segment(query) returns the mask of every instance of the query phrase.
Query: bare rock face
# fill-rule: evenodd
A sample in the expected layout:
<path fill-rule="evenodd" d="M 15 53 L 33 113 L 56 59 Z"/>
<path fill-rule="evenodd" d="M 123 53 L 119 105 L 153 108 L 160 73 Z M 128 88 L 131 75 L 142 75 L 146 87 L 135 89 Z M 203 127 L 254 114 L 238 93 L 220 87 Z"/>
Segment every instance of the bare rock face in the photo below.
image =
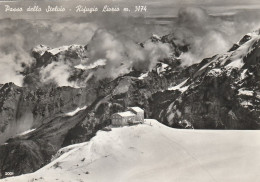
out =
<path fill-rule="evenodd" d="M 6 145 L 0 147 L 1 156 L 0 160 L 1 168 L 1 176 L 6 178 L 5 173 L 6 172 L 13 172 L 15 176 L 16 175 L 33 172 L 43 166 L 49 161 L 50 157 L 51 154 L 55 155 L 55 150 L 53 150 L 52 146 L 45 143 L 46 142 L 41 142 L 40 144 L 34 141 L 30 140 L 23 140 L 21 141 L 17 141 L 11 142 L 8 146 Z"/>
<path fill-rule="evenodd" d="M 44 89 L 40 88 L 36 90 L 30 90 L 26 88 L 17 86 L 12 83 L 4 84 L 0 89 L 1 94 L 0 103 L 1 103 L 0 112 L 1 119 L 0 126 L 0 132 L 1 143 L 5 140 L 22 132 L 31 128 L 36 128 L 40 126 L 46 122 L 46 118 L 50 119 L 56 116 L 70 111 L 77 107 L 84 106 L 92 103 L 95 99 L 95 92 L 92 90 L 69 88 L 71 87 L 48 88 Z"/>
<path fill-rule="evenodd" d="M 12 171 L 16 176 L 24 173 L 33 172 L 49 162 L 51 158 L 62 145 L 65 137 L 68 131 L 85 118 L 84 116 L 67 117 L 66 113 L 76 109 L 76 108 L 89 105 L 96 99 L 94 90 L 78 89 L 68 87 L 64 87 L 30 90 L 26 88 L 18 87 L 11 83 L 2 86 L 1 90 L 1 123 L 0 121 L 1 131 L 0 135 L 1 141 L 0 151 L 1 155 L 0 160 L 0 167 L 1 175 L 4 177 L 6 171 Z M 22 132 L 33 128 L 36 130 L 26 135 L 21 135 Z"/>
<path fill-rule="evenodd" d="M 12 171 L 16 176 L 24 173 L 33 172 L 49 162 L 51 158 L 62 145 L 65 137 L 68 131 L 85 118 L 85 114 L 70 117 L 65 114 L 79 107 L 90 105 L 95 99 L 95 91 L 93 94 L 93 90 L 78 89 L 67 87 L 45 89 L 29 90 L 25 88 L 18 87 L 11 83 L 2 86 L 0 90 L 3 94 L 1 100 L 1 123 L 0 121 L 1 131 L 0 136 L 1 140 L 0 151 L 1 155 L 0 160 L 0 167 L 1 175 L 4 177 L 6 171 Z M 25 135 L 21 133 L 32 128 L 36 130 Z"/>
<path fill-rule="evenodd" d="M 187 88 L 176 98 L 174 98 L 167 108 L 162 108 L 161 111 L 160 120 L 170 126 L 183 128 L 183 123 L 189 123 L 193 128 L 204 129 L 259 129 L 260 117 L 260 99 L 259 95 L 260 85 L 259 83 L 260 79 L 259 75 L 260 53 L 259 41 L 260 39 L 259 32 L 254 32 L 246 36 L 239 42 L 239 46 L 235 49 L 223 55 L 217 55 L 207 60 L 207 64 L 197 66 L 197 71 L 193 72 L 192 76 L 186 81 L 182 88 Z"/>
<path fill-rule="evenodd" d="M 97 98 L 97 94 L 95 80 L 90 83 L 87 88 L 57 87 L 57 85 L 50 83 L 45 85 L 40 83 L 39 72 L 42 68 L 55 61 L 59 61 L 58 57 L 63 55 L 63 60 L 72 61 L 77 61 L 84 58 L 86 47 L 75 45 L 52 49 L 46 46 L 41 45 L 32 50 L 32 54 L 37 62 L 29 68 L 25 69 L 24 73 L 25 77 L 25 87 L 19 87 L 12 83 L 3 84 L 0 88 L 0 154 L 0 175 L 5 178 L 5 171 L 14 172 L 14 176 L 34 171 L 51 161 L 52 156 L 62 147 L 69 130 L 73 128 L 79 123 L 84 121 L 86 117 L 86 112 L 82 111 L 75 114 L 67 114 L 79 108 L 86 108 L 92 104 Z M 90 126 L 88 130 L 92 137 L 97 130 Z M 23 133 L 30 130 L 32 130 L 28 133 Z M 85 77 L 82 73 L 80 77 Z"/>

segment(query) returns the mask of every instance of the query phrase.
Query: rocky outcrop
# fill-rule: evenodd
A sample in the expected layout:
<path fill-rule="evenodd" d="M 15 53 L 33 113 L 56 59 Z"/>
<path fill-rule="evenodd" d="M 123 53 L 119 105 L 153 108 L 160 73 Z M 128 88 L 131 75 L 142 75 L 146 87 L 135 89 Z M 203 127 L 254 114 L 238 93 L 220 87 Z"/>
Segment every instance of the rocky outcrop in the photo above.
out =
<path fill-rule="evenodd" d="M 2 144 L 5 140 L 31 128 L 37 128 L 51 119 L 57 116 L 70 111 L 78 107 L 82 106 L 89 105 L 95 100 L 96 96 L 95 89 L 87 89 L 83 88 L 77 89 L 69 87 L 62 87 L 56 88 L 52 87 L 48 88 L 40 88 L 35 90 L 31 90 L 27 88 L 23 87 L 18 87 L 12 83 L 8 83 L 3 85 L 0 89 L 0 118 L 1 116 L 0 129 L 1 142 Z"/>
<path fill-rule="evenodd" d="M 183 123 L 189 123 L 192 127 L 200 129 L 260 129 L 260 112 L 259 83 L 260 79 L 259 74 L 259 56 L 260 52 L 259 41 L 260 38 L 258 30 L 246 36 L 240 41 L 238 46 L 236 49 L 232 49 L 227 53 L 223 55 L 218 55 L 208 59 L 206 64 L 202 65 L 198 65 L 197 69 L 187 81 L 181 87 L 186 89 L 177 98 L 173 98 L 167 108 L 162 108 L 161 111 L 160 120 L 170 126 L 183 128 Z"/>
<path fill-rule="evenodd" d="M 6 143 L 0 147 L 1 156 L 0 161 L 0 167 L 2 176 L 4 176 L 6 171 L 10 171 L 14 172 L 14 175 L 17 175 L 25 173 L 32 172 L 36 170 L 50 162 L 51 158 L 61 147 L 65 137 L 68 131 L 72 128 L 78 123 L 85 119 L 86 112 L 82 111 L 71 117 L 66 115 L 58 116 L 52 119 L 47 123 L 41 125 L 40 127 L 29 133 L 24 135 L 19 135 L 6 141 Z"/>

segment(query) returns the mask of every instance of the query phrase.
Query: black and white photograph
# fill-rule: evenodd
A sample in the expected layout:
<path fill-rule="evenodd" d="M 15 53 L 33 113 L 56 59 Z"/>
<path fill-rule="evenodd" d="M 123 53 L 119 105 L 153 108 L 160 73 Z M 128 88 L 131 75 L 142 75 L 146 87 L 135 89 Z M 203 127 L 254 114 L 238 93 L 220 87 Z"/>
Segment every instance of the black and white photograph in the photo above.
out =
<path fill-rule="evenodd" d="M 260 0 L 0 0 L 0 182 L 260 182 Z"/>

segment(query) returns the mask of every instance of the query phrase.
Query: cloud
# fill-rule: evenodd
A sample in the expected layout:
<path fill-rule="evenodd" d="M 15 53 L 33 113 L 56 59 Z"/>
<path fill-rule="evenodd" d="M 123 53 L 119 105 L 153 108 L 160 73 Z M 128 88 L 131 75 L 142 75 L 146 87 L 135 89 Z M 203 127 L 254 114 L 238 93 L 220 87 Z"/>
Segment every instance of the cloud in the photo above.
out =
<path fill-rule="evenodd" d="M 111 43 L 110 54 L 108 54 L 108 60 L 112 60 L 113 56 L 117 59 L 113 65 L 108 65 L 107 67 L 111 66 L 111 72 L 119 63 L 119 55 L 134 50 L 139 51 L 140 46 L 134 45 L 138 42 L 141 42 L 149 38 L 154 31 L 159 32 L 160 28 L 157 26 L 147 25 L 144 18 L 140 17 L 136 18 L 130 17 L 120 16 L 113 14 L 97 14 L 86 17 L 70 17 L 58 19 L 44 20 L 36 20 L 38 21 L 19 19 L 0 19 L 0 26 L 1 43 L 0 48 L 0 61 L 1 69 L 8 70 L 8 72 L 0 75 L 0 83 L 10 82 L 11 81 L 18 85 L 22 86 L 24 76 L 21 72 L 36 61 L 30 56 L 30 51 L 35 45 L 42 44 L 52 47 L 57 47 L 65 45 L 78 44 L 87 45 L 95 33 L 96 35 L 98 29 L 105 29 L 124 38 L 127 43 L 123 43 L 123 38 L 117 38 L 116 42 Z M 60 69 L 65 69 L 66 61 L 61 63 L 54 63 L 47 68 L 45 68 L 46 74 L 49 69 L 56 70 L 60 67 Z M 119 68 L 122 74 L 126 71 L 127 64 L 125 60 L 124 67 Z M 44 73 L 42 81 L 50 78 L 45 75 Z M 68 85 L 63 79 L 58 80 L 62 83 Z M 72 66 L 70 65 L 66 65 L 66 70 Z M 117 49 L 122 46 L 125 50 Z M 121 52 L 116 54 L 116 49 Z M 107 41 L 107 48 L 110 46 Z M 128 55 L 134 56 L 132 53 Z M 123 58 L 125 54 L 120 57 Z M 112 46 L 116 43 L 117 45 Z M 99 54 L 98 52 L 95 56 Z"/>
<path fill-rule="evenodd" d="M 90 58 L 88 64 L 92 64 L 100 60 L 106 60 L 106 65 L 100 68 L 94 73 L 96 77 L 100 79 L 108 77 L 111 78 L 115 78 L 120 75 L 128 73 L 133 67 L 138 70 L 151 70 L 160 59 L 166 58 L 170 56 L 170 49 L 169 45 L 160 43 L 155 43 L 150 41 L 144 42 L 144 49 L 138 44 L 128 37 L 103 29 L 98 29 L 95 33 L 88 45 L 89 57 Z"/>
<path fill-rule="evenodd" d="M 103 79 L 107 75 L 113 78 L 117 76 L 128 72 L 133 67 L 139 70 L 150 70 L 157 62 L 170 54 L 170 50 L 168 45 L 146 41 L 154 32 L 161 36 L 169 33 L 170 27 L 151 24 L 147 24 L 145 17 L 127 17 L 123 15 L 113 14 L 93 14 L 83 17 L 70 17 L 58 19 L 44 20 L 39 20 L 1 19 L 0 22 L 0 72 L 0 83 L 10 82 L 11 81 L 21 86 L 23 82 L 24 75 L 21 72 L 36 61 L 30 55 L 30 49 L 39 44 L 44 44 L 51 47 L 57 47 L 65 45 L 77 44 L 88 45 L 90 57 L 89 61 L 83 64 L 90 65 L 101 59 L 106 61 L 107 65 L 97 70 L 97 72 L 92 74 Z M 260 15 L 257 11 L 243 11 L 232 16 L 228 17 L 211 17 L 205 9 L 188 7 L 180 9 L 176 21 L 173 22 L 171 30 L 177 38 L 176 43 L 180 45 L 189 45 L 190 51 L 181 55 L 184 65 L 200 62 L 203 58 L 212 56 L 226 51 L 246 33 L 258 27 Z M 42 81 L 59 81 L 58 85 L 67 85 L 74 84 L 67 80 L 74 66 L 65 61 L 61 61 L 61 63 L 53 63 L 47 67 L 42 72 Z M 145 42 L 143 49 L 136 43 Z M 62 73 L 58 75 L 50 72 L 51 70 Z M 64 78 L 55 78 L 62 74 Z M 64 74 L 61 70 L 69 72 Z"/>
<path fill-rule="evenodd" d="M 24 75 L 21 73 L 35 61 L 30 54 L 30 49 L 39 44 L 44 44 L 48 45 L 52 47 L 57 47 L 63 45 L 69 45 L 74 43 L 79 44 L 84 44 L 88 42 L 91 38 L 96 29 L 96 25 L 86 22 L 79 24 L 75 22 L 68 21 L 54 20 L 40 20 L 36 22 L 26 20 L 16 19 L 18 20 L 6 19 L 1 19 L 0 22 L 0 83 L 13 82 L 21 87 L 23 85 L 23 81 Z"/>
<path fill-rule="evenodd" d="M 60 86 L 67 86 L 76 87 L 74 83 L 73 82 L 69 82 L 68 80 L 70 76 L 70 72 L 71 68 L 69 64 L 64 62 L 63 60 L 58 60 L 60 61 L 53 61 L 53 62 L 49 64 L 40 71 L 41 79 L 40 81 L 43 83 L 56 83 Z"/>
<path fill-rule="evenodd" d="M 33 60 L 27 52 L 23 49 L 23 45 L 25 41 L 23 36 L 22 36 L 15 34 L 14 35 L 9 32 L 5 32 L 2 30 L 0 30 L 0 34 L 4 34 L 8 36 L 1 36 L 0 39 L 0 83 L 13 82 L 17 84 L 18 86 L 22 86 L 23 82 L 23 77 L 21 74 L 25 67 L 29 65 L 33 62 Z"/>
<path fill-rule="evenodd" d="M 183 45 L 189 45 L 190 49 L 189 52 L 182 54 L 181 56 L 184 65 L 188 65 L 199 62 L 204 58 L 212 56 L 215 54 L 221 53 L 227 50 L 231 43 L 226 37 L 227 36 L 224 31 L 221 27 L 224 22 L 218 18 L 210 17 L 204 9 L 198 8 L 188 7 L 190 8 L 181 8 L 179 11 L 177 22 L 174 24 L 173 31 L 178 40 L 176 44 Z"/>
<path fill-rule="evenodd" d="M 192 7 L 180 8 L 178 15 L 177 21 L 173 23 L 173 31 L 172 31 L 177 39 L 177 44 L 182 45 L 189 45 L 190 49 L 189 52 L 182 54 L 181 56 L 184 65 L 189 65 L 200 62 L 204 58 L 210 57 L 216 54 L 220 54 L 225 52 L 236 42 L 243 36 L 247 33 L 255 29 L 259 28 L 259 24 L 258 20 L 260 17 L 260 13 L 252 11 L 241 12 L 230 17 L 214 17 L 209 15 L 205 9 Z"/>

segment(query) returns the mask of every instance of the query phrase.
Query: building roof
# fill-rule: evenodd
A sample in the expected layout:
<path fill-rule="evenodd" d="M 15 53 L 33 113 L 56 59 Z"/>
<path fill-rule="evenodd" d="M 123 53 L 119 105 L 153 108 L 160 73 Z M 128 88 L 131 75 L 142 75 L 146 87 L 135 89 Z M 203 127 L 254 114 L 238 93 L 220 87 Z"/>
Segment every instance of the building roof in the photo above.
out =
<path fill-rule="evenodd" d="M 114 113 L 117 114 L 123 117 L 137 116 L 135 114 L 130 111 L 125 111 L 127 112 L 124 112 Z"/>
<path fill-rule="evenodd" d="M 131 109 L 135 111 L 136 112 L 144 112 L 144 110 L 139 107 L 129 107 L 129 109 Z"/>

